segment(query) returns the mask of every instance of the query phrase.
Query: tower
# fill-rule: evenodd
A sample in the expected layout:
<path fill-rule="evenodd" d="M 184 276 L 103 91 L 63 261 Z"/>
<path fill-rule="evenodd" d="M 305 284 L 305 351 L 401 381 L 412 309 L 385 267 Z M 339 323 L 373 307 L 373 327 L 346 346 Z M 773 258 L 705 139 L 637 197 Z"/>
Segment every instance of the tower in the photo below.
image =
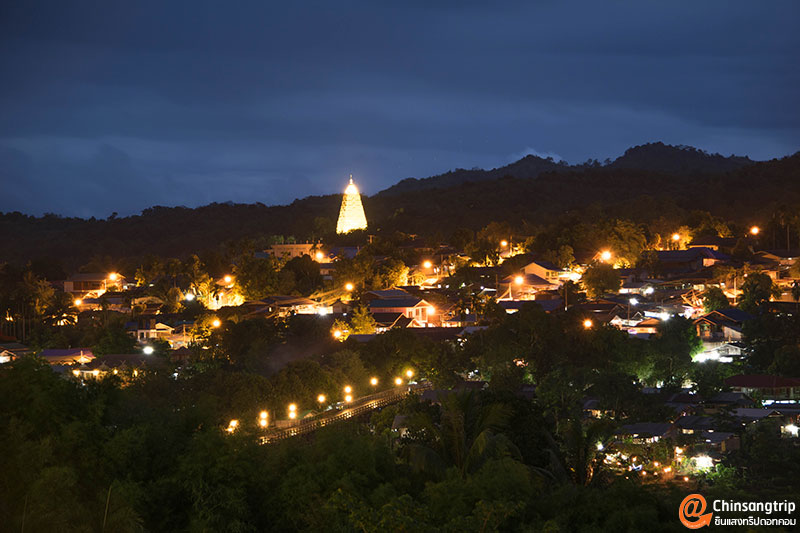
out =
<path fill-rule="evenodd" d="M 367 229 L 367 222 L 358 189 L 354 183 L 351 174 L 348 186 L 345 189 L 340 211 L 336 230 L 338 234 L 348 233 L 355 230 Z"/>

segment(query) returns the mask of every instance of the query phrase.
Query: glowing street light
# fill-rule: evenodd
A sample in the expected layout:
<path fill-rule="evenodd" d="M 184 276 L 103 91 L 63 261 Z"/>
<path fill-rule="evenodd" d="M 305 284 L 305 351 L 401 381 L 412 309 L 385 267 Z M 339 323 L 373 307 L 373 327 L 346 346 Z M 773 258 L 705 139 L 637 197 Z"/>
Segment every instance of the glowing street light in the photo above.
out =
<path fill-rule="evenodd" d="M 757 226 L 752 226 L 749 231 L 751 235 L 755 236 L 759 234 L 760 230 L 761 229 Z"/>
<path fill-rule="evenodd" d="M 590 319 L 585 319 L 583 322 L 583 327 L 586 329 L 588 329 L 592 328 L 593 324 L 593 321 Z"/>
<path fill-rule="evenodd" d="M 111 273 L 108 275 L 108 279 L 113 282 L 118 280 L 119 276 L 117 273 Z"/>
<path fill-rule="evenodd" d="M 259 419 L 258 422 L 260 426 L 260 427 L 265 428 L 268 426 L 268 415 L 267 411 L 261 411 L 259 415 Z"/>
<path fill-rule="evenodd" d="M 221 321 L 217 318 L 213 320 L 211 324 L 213 328 L 219 328 L 221 325 Z"/>
<path fill-rule="evenodd" d="M 409 379 L 413 377 L 414 373 L 414 371 L 410 369 L 408 369 L 405 373 L 406 375 Z"/>
<path fill-rule="evenodd" d="M 517 275 L 514 279 L 515 284 L 520 285 L 522 285 L 524 282 L 524 277 L 521 275 Z"/>
<path fill-rule="evenodd" d="M 630 304 L 635 306 L 639 303 L 638 299 L 634 298 L 630 298 L 629 302 Z"/>
<path fill-rule="evenodd" d="M 337 329 L 338 330 L 334 330 L 332 334 L 335 339 L 337 339 L 341 338 L 342 334 L 342 331 Z"/>
<path fill-rule="evenodd" d="M 233 420 L 230 420 L 229 424 L 226 430 L 227 432 L 232 433 L 238 428 L 239 422 L 239 421 L 235 419 L 231 419 Z"/>
<path fill-rule="evenodd" d="M 681 240 L 679 239 L 681 238 L 679 233 L 673 233 L 672 236 L 672 240 L 677 242 L 677 241 Z"/>
<path fill-rule="evenodd" d="M 423 267 L 426 269 L 428 269 L 432 268 L 432 262 L 429 260 L 425 260 L 423 263 Z"/>
<path fill-rule="evenodd" d="M 143 353 L 146 355 L 152 355 L 154 352 L 154 348 L 151 346 L 145 346 L 143 349 Z"/>
<path fill-rule="evenodd" d="M 317 397 L 317 399 L 318 403 L 323 404 L 324 404 L 326 400 L 326 396 L 323 394 L 319 394 Z"/>
<path fill-rule="evenodd" d="M 399 386 L 403 384 L 403 382 L 402 378 L 398 377 L 396 377 L 394 381 L 395 385 Z"/>
<path fill-rule="evenodd" d="M 501 240 L 500 245 L 500 246 L 504 248 L 508 246 L 508 241 L 506 240 Z"/>
<path fill-rule="evenodd" d="M 79 377 L 80 375 L 80 370 L 74 369 L 72 372 L 75 377 Z"/>
<path fill-rule="evenodd" d="M 228 284 L 232 283 L 233 279 L 231 275 L 225 275 L 223 279 L 226 284 Z"/>
<path fill-rule="evenodd" d="M 352 292 L 354 289 L 355 288 L 353 283 L 349 282 L 345 284 L 345 290 L 349 292 Z"/>
<path fill-rule="evenodd" d="M 352 391 L 352 387 L 348 385 L 344 387 L 344 391 L 346 394 L 350 394 Z"/>
<path fill-rule="evenodd" d="M 288 417 L 291 419 L 295 419 L 297 416 L 297 405 L 293 403 L 288 405 Z"/>
<path fill-rule="evenodd" d="M 607 262 L 611 260 L 612 256 L 611 252 L 609 250 L 605 250 L 601 252 L 600 256 L 602 261 Z"/>
<path fill-rule="evenodd" d="M 185 298 L 186 301 L 193 301 L 195 298 L 195 294 L 193 293 L 187 293 L 184 298 Z"/>
<path fill-rule="evenodd" d="M 83 303 L 81 299 L 79 298 L 75 298 L 73 302 L 74 306 L 78 307 L 79 306 Z"/>
<path fill-rule="evenodd" d="M 319 251 L 318 250 L 315 254 L 315 257 L 318 262 L 323 260 L 324 259 L 324 255 L 323 252 Z"/>
<path fill-rule="evenodd" d="M 345 402 L 347 403 L 351 403 L 353 399 L 352 395 L 348 394 L 344 397 Z"/>
<path fill-rule="evenodd" d="M 373 376 L 370 380 L 370 384 L 373 386 L 377 386 L 378 384 L 378 378 L 374 377 Z"/>

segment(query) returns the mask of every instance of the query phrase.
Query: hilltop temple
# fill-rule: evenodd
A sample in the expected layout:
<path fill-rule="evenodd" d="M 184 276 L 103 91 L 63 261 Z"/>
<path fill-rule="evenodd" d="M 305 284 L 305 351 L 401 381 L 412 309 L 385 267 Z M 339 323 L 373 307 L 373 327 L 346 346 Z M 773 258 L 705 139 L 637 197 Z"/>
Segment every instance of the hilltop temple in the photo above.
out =
<path fill-rule="evenodd" d="M 341 206 L 336 230 L 338 234 L 348 233 L 355 230 L 367 229 L 367 222 L 358 189 L 354 183 L 351 174 L 349 183 L 345 190 Z"/>

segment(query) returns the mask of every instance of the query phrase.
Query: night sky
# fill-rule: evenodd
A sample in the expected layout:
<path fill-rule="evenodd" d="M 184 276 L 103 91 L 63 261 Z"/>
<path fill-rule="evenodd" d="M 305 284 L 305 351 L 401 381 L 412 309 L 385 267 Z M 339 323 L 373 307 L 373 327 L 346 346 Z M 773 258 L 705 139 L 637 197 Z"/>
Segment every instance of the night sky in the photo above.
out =
<path fill-rule="evenodd" d="M 351 172 L 364 193 L 374 193 L 408 176 L 425 177 L 455 168 L 497 167 L 529 153 L 556 156 L 572 163 L 618 156 L 629 146 L 657 140 L 765 160 L 800 150 L 800 31 L 800 2 L 709 1 L 665 2 L 513 2 L 490 6 L 477 2 L 399 2 L 393 7 L 370 2 L 230 2 L 104 1 L 3 2 L 0 8 L 0 210 L 102 217 L 135 213 L 152 205 L 200 205 L 216 201 L 283 203 L 308 195 L 341 192 Z"/>

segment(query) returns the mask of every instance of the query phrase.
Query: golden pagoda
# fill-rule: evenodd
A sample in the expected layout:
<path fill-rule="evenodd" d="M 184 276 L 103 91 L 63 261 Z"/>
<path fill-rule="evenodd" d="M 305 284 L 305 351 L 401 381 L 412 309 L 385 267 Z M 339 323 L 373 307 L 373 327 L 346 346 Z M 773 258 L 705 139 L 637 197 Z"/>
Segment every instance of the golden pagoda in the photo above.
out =
<path fill-rule="evenodd" d="M 341 234 L 348 233 L 355 230 L 367 229 L 367 222 L 358 189 L 354 183 L 351 174 L 348 186 L 345 189 L 337 225 L 337 234 Z"/>

